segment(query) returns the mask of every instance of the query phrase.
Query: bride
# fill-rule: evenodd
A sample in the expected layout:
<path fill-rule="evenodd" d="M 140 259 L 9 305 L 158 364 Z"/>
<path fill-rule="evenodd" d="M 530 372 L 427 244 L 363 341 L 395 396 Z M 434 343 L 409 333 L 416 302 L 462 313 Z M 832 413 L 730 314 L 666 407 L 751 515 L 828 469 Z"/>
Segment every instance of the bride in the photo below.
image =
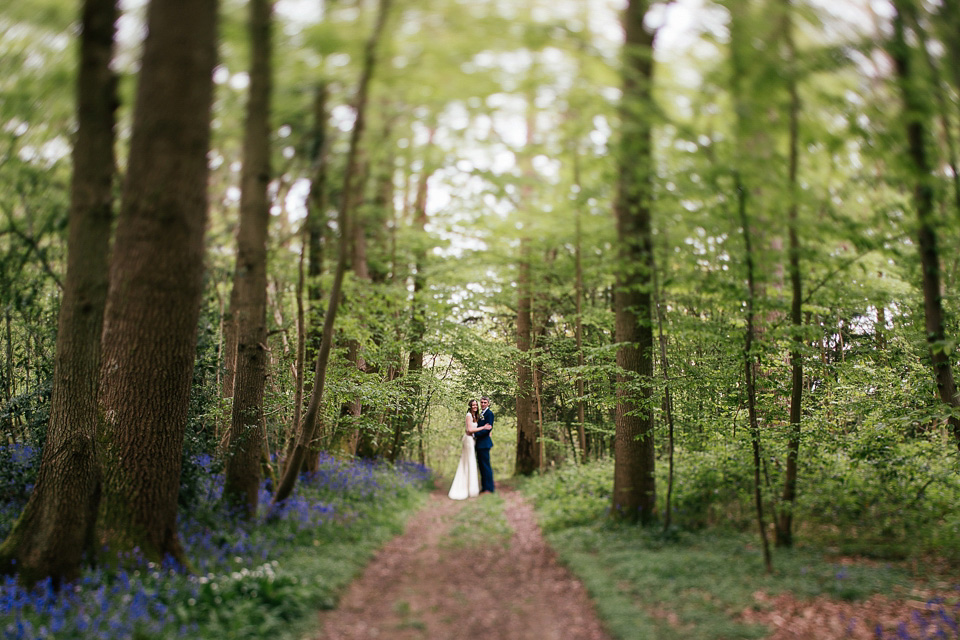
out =
<path fill-rule="evenodd" d="M 480 430 L 477 425 L 479 414 L 479 409 L 477 400 L 471 400 L 468 404 L 468 411 L 465 418 L 465 433 L 462 438 L 462 452 L 453 482 L 448 493 L 449 498 L 456 500 L 461 500 L 477 496 L 479 492 L 479 480 L 474 438 L 473 434 Z"/>

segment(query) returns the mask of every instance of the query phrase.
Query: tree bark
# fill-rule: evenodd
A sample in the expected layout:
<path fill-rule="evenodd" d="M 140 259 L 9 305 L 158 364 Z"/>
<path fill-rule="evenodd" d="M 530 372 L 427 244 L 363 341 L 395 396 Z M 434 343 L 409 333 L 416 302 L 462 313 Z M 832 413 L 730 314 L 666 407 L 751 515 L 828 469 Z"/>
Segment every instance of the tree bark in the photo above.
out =
<path fill-rule="evenodd" d="M 653 165 L 652 134 L 653 99 L 652 95 L 654 34 L 646 30 L 643 23 L 649 4 L 644 0 L 629 0 L 624 16 L 625 33 L 623 95 L 621 106 L 621 147 L 619 153 L 619 179 L 615 205 L 619 251 L 615 293 L 615 337 L 617 344 L 616 434 L 614 446 L 615 464 L 612 506 L 616 517 L 648 524 L 654 521 L 656 503 L 654 429 L 652 405 L 653 337 L 651 317 L 652 239 L 651 218 Z"/>
<path fill-rule="evenodd" d="M 517 390 L 516 405 L 517 427 L 517 442 L 515 458 L 515 470 L 518 475 L 531 475 L 540 467 L 539 441 L 534 406 L 534 385 L 532 365 L 530 359 L 532 332 L 532 286 L 530 272 L 529 238 L 521 238 L 519 269 L 517 285 L 518 297 L 517 324 L 517 346 L 519 353 L 517 364 Z"/>
<path fill-rule="evenodd" d="M 894 0 L 895 14 L 893 18 L 894 36 L 889 52 L 893 58 L 905 111 L 904 116 L 914 188 L 914 200 L 918 216 L 917 232 L 922 274 L 926 335 L 940 400 L 954 411 L 949 418 L 950 426 L 960 448 L 960 419 L 956 410 L 960 408 L 950 355 L 946 346 L 945 321 L 941 290 L 941 270 L 935 221 L 933 177 L 930 162 L 927 156 L 925 127 L 930 115 L 927 100 L 920 90 L 912 68 L 911 51 L 906 39 L 903 18 L 909 11 L 908 0 Z"/>
<path fill-rule="evenodd" d="M 365 127 L 368 90 L 375 67 L 377 46 L 380 40 L 389 11 L 391 0 L 380 0 L 375 27 L 364 49 L 363 67 L 356 97 L 356 117 L 350 140 L 344 176 L 343 195 L 338 218 L 341 235 L 338 260 L 325 317 L 322 337 L 315 368 L 315 380 L 307 409 L 299 426 L 297 441 L 271 504 L 270 511 L 287 499 L 293 491 L 302 464 L 314 435 L 324 388 L 326 371 L 333 339 L 334 322 L 341 294 L 343 278 L 346 270 L 350 237 L 350 212 L 353 204 L 349 195 L 354 192 L 353 182 L 355 178 L 357 150 Z"/>
<path fill-rule="evenodd" d="M 104 309 L 107 294 L 109 243 L 113 212 L 115 117 L 118 99 L 116 77 L 110 69 L 118 10 L 116 0 L 87 0 L 83 3 L 77 100 L 78 131 L 73 153 L 67 272 L 60 309 L 49 424 L 35 486 L 23 512 L 0 550 L 0 567 L 5 572 L 19 572 L 20 579 L 29 585 L 49 575 L 56 585 L 78 578 L 85 557 L 93 552 L 93 534 L 99 495 L 99 470 L 96 463 L 95 435 L 98 416 L 97 394 Z"/>
<path fill-rule="evenodd" d="M 225 457 L 224 499 L 241 509 L 241 514 L 249 519 L 256 515 L 260 481 L 260 462 L 265 443 L 265 430 L 263 404 L 267 357 L 266 347 L 267 265 L 267 246 L 269 219 L 268 187 L 271 178 L 270 157 L 270 99 L 272 87 L 271 37 L 272 21 L 272 0 L 251 0 L 249 23 L 251 46 L 250 86 L 246 118 L 238 239 L 238 251 L 233 283 L 236 305 L 232 310 L 237 339 L 236 373 L 231 425 Z"/>
<path fill-rule="evenodd" d="M 216 59 L 217 0 L 168 0 L 149 4 L 147 19 L 148 30 L 141 67 L 127 172 L 115 242 L 104 321 L 100 393 L 104 426 L 98 441 L 103 480 L 98 525 L 99 541 L 115 555 L 137 548 L 148 558 L 158 562 L 168 555 L 183 563 L 186 559 L 175 529 L 180 478 L 180 465 L 196 345 L 196 332 L 202 288 L 213 67 Z"/>

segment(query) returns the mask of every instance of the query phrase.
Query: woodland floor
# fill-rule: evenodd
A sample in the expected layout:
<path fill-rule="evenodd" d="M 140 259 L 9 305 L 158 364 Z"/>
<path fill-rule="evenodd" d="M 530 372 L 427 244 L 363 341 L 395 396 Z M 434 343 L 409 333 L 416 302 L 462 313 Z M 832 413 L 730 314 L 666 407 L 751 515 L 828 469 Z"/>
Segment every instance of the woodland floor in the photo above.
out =
<path fill-rule="evenodd" d="M 387 544 L 341 598 L 337 609 L 320 614 L 321 638 L 332 640 L 351 640 L 385 638 L 392 640 L 448 639 L 469 640 L 608 640 L 583 585 L 561 566 L 543 538 L 532 508 L 517 491 L 498 483 L 498 493 L 504 500 L 505 517 L 513 532 L 507 544 L 452 541 L 449 532 L 457 514 L 468 502 L 448 500 L 445 488 L 433 491 L 426 506 L 411 518 L 404 533 Z M 484 495 L 475 500 L 490 499 Z"/>
<path fill-rule="evenodd" d="M 451 540 L 451 528 L 467 501 L 448 500 L 445 487 L 433 490 L 426 505 L 409 520 L 405 533 L 390 541 L 342 596 L 337 609 L 319 614 L 321 634 L 314 640 L 353 640 L 379 638 L 402 640 L 493 640 L 609 640 L 583 585 L 558 560 L 541 535 L 533 509 L 520 493 L 507 486 L 498 485 L 507 521 L 513 532 L 507 544 Z M 754 594 L 756 606 L 745 609 L 738 618 L 745 622 L 765 624 L 770 630 L 768 640 L 817 640 L 875 638 L 878 623 L 888 631 L 926 606 L 919 592 L 905 599 L 876 596 L 862 602 L 837 601 L 822 597 L 803 601 L 788 595 L 769 596 L 760 591 Z M 923 631 L 915 622 L 909 625 L 914 633 Z M 684 627 L 678 620 L 672 622 L 679 632 Z"/>

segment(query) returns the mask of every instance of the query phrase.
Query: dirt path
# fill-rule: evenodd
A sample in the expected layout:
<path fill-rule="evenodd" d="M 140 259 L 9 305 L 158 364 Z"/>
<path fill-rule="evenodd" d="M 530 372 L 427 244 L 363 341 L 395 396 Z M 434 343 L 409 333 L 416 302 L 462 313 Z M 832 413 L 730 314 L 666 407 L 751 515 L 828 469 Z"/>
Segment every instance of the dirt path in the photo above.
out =
<path fill-rule="evenodd" d="M 360 578 L 349 587 L 336 610 L 320 614 L 321 634 L 315 638 L 335 640 L 382 638 L 405 640 L 433 639 L 564 640 L 606 640 L 610 637 L 603 630 L 584 588 L 557 560 L 538 529 L 532 508 L 519 493 L 502 486 L 499 494 L 504 500 L 505 517 L 513 532 L 507 547 L 482 545 L 452 546 L 448 534 L 456 515 L 467 503 L 449 500 L 444 490 L 433 491 L 426 506 L 409 521 L 406 531 L 383 548 Z"/>

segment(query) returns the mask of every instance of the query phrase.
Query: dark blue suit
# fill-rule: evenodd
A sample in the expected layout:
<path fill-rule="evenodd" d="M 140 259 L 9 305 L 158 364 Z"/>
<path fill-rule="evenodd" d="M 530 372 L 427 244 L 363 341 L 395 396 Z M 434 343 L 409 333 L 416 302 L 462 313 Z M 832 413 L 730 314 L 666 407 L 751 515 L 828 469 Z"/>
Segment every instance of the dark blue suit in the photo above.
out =
<path fill-rule="evenodd" d="M 476 452 L 480 476 L 480 490 L 484 491 L 495 492 L 494 479 L 492 467 L 490 461 L 490 449 L 494 446 L 490 435 L 492 430 L 477 431 L 474 435 Z M 488 408 L 480 413 L 478 421 L 478 427 L 482 427 L 488 425 L 493 426 L 494 422 L 494 413 Z"/>

